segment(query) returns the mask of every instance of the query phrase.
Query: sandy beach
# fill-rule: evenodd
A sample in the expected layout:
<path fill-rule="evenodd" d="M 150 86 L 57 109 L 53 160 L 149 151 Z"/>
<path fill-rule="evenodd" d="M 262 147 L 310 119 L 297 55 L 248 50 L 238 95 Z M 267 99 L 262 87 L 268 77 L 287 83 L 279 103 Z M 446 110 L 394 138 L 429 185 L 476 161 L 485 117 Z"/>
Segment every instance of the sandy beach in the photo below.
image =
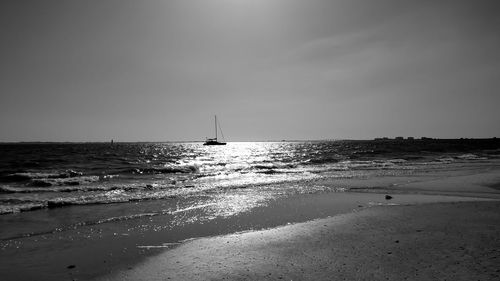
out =
<path fill-rule="evenodd" d="M 500 212 L 500 202 L 445 203 L 408 206 L 374 207 L 357 212 L 273 229 L 195 240 L 146 261 L 138 266 L 100 280 L 327 280 L 498 280 L 500 273 L 497 266 L 500 256 Z"/>
<path fill-rule="evenodd" d="M 496 171 L 486 174 L 463 177 L 436 179 L 432 181 L 433 193 L 440 191 L 435 187 L 443 187 L 442 193 L 463 194 L 457 197 L 442 196 L 410 195 L 417 196 L 403 203 L 393 199 L 409 195 L 395 194 L 388 204 L 376 204 L 359 208 L 352 212 L 274 228 L 191 240 L 179 246 L 150 257 L 138 264 L 102 277 L 97 280 L 498 280 L 500 273 L 498 266 L 500 258 L 500 203 L 497 199 L 499 190 L 493 188 L 498 177 Z M 423 190 L 423 183 L 411 184 L 411 188 Z M 469 194 L 479 195 L 483 198 L 465 196 Z"/>

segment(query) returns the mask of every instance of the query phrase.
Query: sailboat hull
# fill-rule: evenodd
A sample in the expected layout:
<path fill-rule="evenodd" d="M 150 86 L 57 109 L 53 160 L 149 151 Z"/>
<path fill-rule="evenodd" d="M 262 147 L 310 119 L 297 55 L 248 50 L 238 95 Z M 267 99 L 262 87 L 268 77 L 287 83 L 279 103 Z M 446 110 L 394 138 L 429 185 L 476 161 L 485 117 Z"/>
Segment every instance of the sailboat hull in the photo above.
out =
<path fill-rule="evenodd" d="M 202 145 L 226 145 L 226 143 L 225 142 L 211 141 L 207 141 Z"/>

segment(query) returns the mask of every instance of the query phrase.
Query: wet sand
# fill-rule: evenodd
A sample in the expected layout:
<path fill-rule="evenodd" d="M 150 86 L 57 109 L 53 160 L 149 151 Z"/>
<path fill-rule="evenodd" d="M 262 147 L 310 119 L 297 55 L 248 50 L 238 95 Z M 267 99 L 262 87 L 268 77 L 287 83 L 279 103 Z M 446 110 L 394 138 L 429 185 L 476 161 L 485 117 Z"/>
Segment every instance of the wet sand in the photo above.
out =
<path fill-rule="evenodd" d="M 267 229 L 284 225 L 305 222 L 320 218 L 348 213 L 387 204 L 407 204 L 477 200 L 485 200 L 448 196 L 434 196 L 414 194 L 394 194 L 391 200 L 385 200 L 385 194 L 370 193 L 339 192 L 341 193 L 330 193 L 301 194 L 276 200 L 264 206 L 227 218 L 217 218 L 201 223 L 196 221 L 172 226 L 167 225 L 186 218 L 204 215 L 204 209 L 194 209 L 186 213 L 178 213 L 179 217 L 167 215 L 78 227 L 59 232 L 16 239 L 0 250 L 0 271 L 4 280 L 87 280 L 102 276 L 111 276 L 117 272 L 128 272 L 149 257 L 155 258 L 166 250 L 177 247 L 183 248 L 183 240 L 198 237 L 214 237 L 243 231 Z M 55 215 L 62 211 L 67 212 L 81 211 L 78 207 L 58 210 L 41 210 L 45 216 Z M 136 208 L 145 207 L 149 202 L 141 202 Z M 94 206 L 94 211 L 98 211 L 98 206 Z M 44 218 L 38 215 L 37 219 Z"/>
<path fill-rule="evenodd" d="M 499 175 L 496 171 L 461 177 L 434 179 L 426 183 L 432 186 L 426 187 L 424 182 L 408 183 L 406 187 L 394 186 L 392 204 L 373 204 L 345 214 L 339 214 L 326 218 L 263 230 L 196 239 L 152 257 L 135 266 L 99 278 L 99 280 L 401 280 L 498 280 L 500 276 L 498 266 L 500 259 L 500 202 L 498 198 L 498 189 L 490 188 L 496 184 Z M 433 195 L 407 195 L 396 192 L 407 192 L 406 188 L 416 191 L 439 193 L 441 187 L 441 193 L 460 195 L 455 197 Z M 397 202 L 393 199 L 416 196 L 413 201 Z M 482 198 L 468 196 L 476 195 Z"/>
<path fill-rule="evenodd" d="M 273 229 L 195 240 L 150 259 L 134 268 L 102 279 L 107 280 L 290 280 L 498 280 L 500 273 L 498 266 L 500 259 L 500 201 L 488 202 L 446 203 L 405 206 L 375 207 L 352 213 Z"/>

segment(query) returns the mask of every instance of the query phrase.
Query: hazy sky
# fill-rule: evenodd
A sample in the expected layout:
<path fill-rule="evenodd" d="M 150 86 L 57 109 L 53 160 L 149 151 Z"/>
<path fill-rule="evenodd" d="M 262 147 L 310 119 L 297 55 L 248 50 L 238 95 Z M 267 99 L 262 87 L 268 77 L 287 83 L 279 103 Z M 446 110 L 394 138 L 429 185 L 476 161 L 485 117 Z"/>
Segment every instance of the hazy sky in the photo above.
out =
<path fill-rule="evenodd" d="M 213 115 L 218 114 L 227 141 L 283 139 L 371 138 L 382 136 L 478 137 L 500 136 L 500 1 L 347 0 L 343 1 L 289 0 L 189 0 L 167 1 L 104 0 L 52 1 L 1 0 L 0 8 L 0 141 L 129 141 L 200 140 L 213 135 Z"/>

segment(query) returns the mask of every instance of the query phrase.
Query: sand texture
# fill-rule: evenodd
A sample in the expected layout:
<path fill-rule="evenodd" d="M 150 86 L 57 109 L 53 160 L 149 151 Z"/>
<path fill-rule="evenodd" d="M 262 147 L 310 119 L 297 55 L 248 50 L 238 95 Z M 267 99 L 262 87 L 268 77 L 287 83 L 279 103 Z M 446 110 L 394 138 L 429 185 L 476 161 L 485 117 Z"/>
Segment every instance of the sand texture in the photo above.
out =
<path fill-rule="evenodd" d="M 437 203 L 407 206 L 383 206 L 367 208 L 357 212 L 266 230 L 193 240 L 145 261 L 133 268 L 104 277 L 100 280 L 380 280 L 500 280 L 500 201 L 477 202 Z"/>

